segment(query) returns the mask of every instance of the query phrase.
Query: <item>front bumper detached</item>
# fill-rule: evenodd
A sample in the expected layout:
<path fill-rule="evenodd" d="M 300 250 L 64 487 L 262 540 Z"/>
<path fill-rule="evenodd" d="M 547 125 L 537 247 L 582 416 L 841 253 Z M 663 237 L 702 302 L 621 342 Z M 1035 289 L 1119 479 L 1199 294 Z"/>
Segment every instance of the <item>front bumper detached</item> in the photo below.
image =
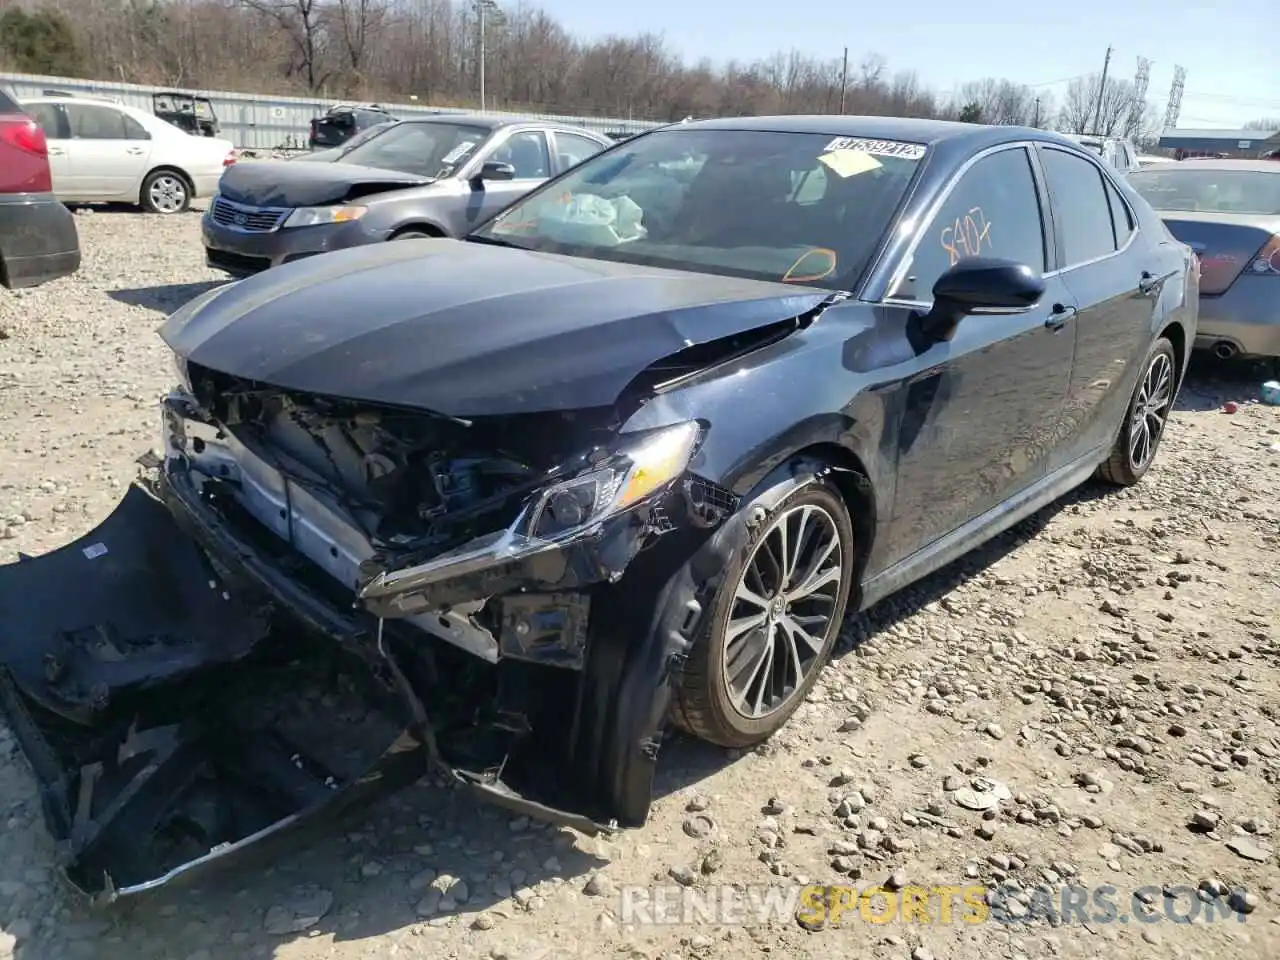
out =
<path fill-rule="evenodd" d="M 434 771 L 490 803 L 592 835 L 645 822 L 673 672 L 699 627 L 701 606 L 730 549 L 721 543 L 697 564 L 689 559 L 713 531 L 684 531 L 637 555 L 653 527 L 624 516 L 553 547 L 497 537 L 411 569 L 412 576 L 366 581 L 369 597 L 361 601 L 339 576 L 378 562 L 317 511 L 284 518 L 311 535 L 307 551 L 237 514 L 246 501 L 230 502 L 229 489 L 261 493 L 259 508 L 274 507 L 269 484 L 228 476 L 208 445 L 199 471 L 184 453 L 149 463 L 156 477 L 133 485 L 111 515 L 89 534 L 48 555 L 0 567 L 0 706 L 38 781 L 43 812 L 67 879 L 99 904 L 130 897 L 275 849 Z M 463 595 L 502 605 L 489 633 L 478 628 L 468 606 L 447 605 Z M 445 702 L 463 689 L 484 694 L 458 708 Z M 195 429 L 180 405 L 165 408 L 184 430 Z M 460 660 L 466 685 L 437 671 Z M 323 571 L 311 556 L 341 565 Z M 605 604 L 591 605 L 601 589 L 610 591 Z M 180 439 L 169 425 L 166 452 Z"/>
<path fill-rule="evenodd" d="M 101 526 L 57 551 L 0 568 L 0 708 L 36 776 L 43 813 L 68 881 L 99 904 L 135 896 L 223 864 L 278 849 L 436 770 L 500 806 L 592 834 L 615 828 L 526 798 L 493 775 L 452 766 L 440 756 L 433 731 L 407 700 L 387 694 L 362 670 L 334 671 L 348 661 L 342 646 L 305 644 L 273 627 L 271 614 L 283 606 L 294 620 L 350 643 L 365 635 L 366 624 L 300 592 L 192 514 L 180 528 L 170 511 L 184 502 L 171 485 L 160 483 L 162 500 L 136 484 Z M 229 579 L 218 570 L 233 564 L 238 575 Z"/>

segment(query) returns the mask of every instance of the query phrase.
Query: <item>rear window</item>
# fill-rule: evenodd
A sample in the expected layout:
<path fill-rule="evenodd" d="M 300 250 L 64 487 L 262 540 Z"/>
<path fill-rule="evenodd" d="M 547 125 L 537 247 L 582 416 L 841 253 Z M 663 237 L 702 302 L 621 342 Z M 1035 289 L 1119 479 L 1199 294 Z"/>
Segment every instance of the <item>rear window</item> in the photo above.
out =
<path fill-rule="evenodd" d="M 0 89 L 0 114 L 25 113 L 25 109 L 2 89 Z"/>
<path fill-rule="evenodd" d="M 1149 168 L 1131 174 L 1128 181 L 1156 210 L 1257 215 L 1280 215 L 1280 172 L 1246 170 L 1198 169 L 1183 167 L 1177 169 Z"/>

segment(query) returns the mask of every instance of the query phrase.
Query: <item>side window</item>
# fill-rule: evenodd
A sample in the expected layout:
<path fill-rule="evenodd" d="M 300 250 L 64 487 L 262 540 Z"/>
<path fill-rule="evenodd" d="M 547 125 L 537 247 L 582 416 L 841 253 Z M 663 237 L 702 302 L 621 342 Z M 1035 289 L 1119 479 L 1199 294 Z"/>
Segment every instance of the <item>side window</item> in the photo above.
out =
<path fill-rule="evenodd" d="M 44 103 L 35 103 L 26 107 L 27 112 L 43 131 L 47 139 L 61 139 L 65 137 L 59 122 L 59 112 L 56 104 Z"/>
<path fill-rule="evenodd" d="M 1108 180 L 1105 185 L 1111 210 L 1115 238 L 1117 249 L 1124 246 L 1135 229 L 1131 214 L 1117 188 Z"/>
<path fill-rule="evenodd" d="M 604 149 L 602 145 L 589 138 L 570 133 L 556 131 L 555 138 L 559 162 L 562 169 L 567 169 L 580 163 Z"/>
<path fill-rule="evenodd" d="M 80 104 L 66 104 L 65 108 L 69 121 L 71 137 L 75 139 L 104 140 L 119 140 L 126 139 L 126 134 L 123 114 L 108 107 L 91 106 Z"/>
<path fill-rule="evenodd" d="M 814 204 L 818 202 L 826 195 L 827 181 L 824 165 L 819 163 L 813 169 L 806 171 L 800 171 L 793 173 L 793 177 L 796 181 L 792 201 L 801 206 Z"/>
<path fill-rule="evenodd" d="M 1060 150 L 1044 149 L 1042 153 L 1047 183 L 1061 239 L 1064 269 L 1113 253 L 1117 249 L 1111 213 L 1101 171 L 1091 162 Z"/>
<path fill-rule="evenodd" d="M 124 129 L 125 139 L 132 140 L 150 140 L 151 136 L 141 124 L 126 114 L 120 114 L 124 124 Z"/>
<path fill-rule="evenodd" d="M 976 162 L 953 187 L 932 223 L 927 226 L 915 252 L 907 277 L 892 297 L 929 301 L 935 281 L 961 259 L 977 256 L 1003 257 L 1027 264 L 1032 270 L 1043 273 L 1046 267 L 1044 231 L 1038 193 L 1026 149 L 1019 146 L 992 154 Z"/>
<path fill-rule="evenodd" d="M 492 159 L 499 162 L 510 163 L 515 169 L 514 179 L 544 179 L 550 176 L 550 168 L 548 150 L 545 135 L 540 131 L 523 131 L 511 135 L 495 152 Z"/>

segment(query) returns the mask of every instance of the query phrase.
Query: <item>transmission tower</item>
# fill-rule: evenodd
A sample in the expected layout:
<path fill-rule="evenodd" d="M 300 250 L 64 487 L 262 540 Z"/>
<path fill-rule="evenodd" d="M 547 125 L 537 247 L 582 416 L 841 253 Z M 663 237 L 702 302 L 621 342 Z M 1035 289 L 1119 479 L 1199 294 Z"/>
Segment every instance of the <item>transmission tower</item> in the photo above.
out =
<path fill-rule="evenodd" d="M 1138 65 L 1134 80 L 1133 97 L 1127 127 L 1128 136 L 1137 136 L 1141 131 L 1141 127 L 1145 111 L 1151 61 L 1143 57 L 1137 57 Z"/>
<path fill-rule="evenodd" d="M 1175 66 L 1171 88 L 1162 128 L 1167 131 L 1176 127 L 1180 111 L 1186 73 L 1186 69 L 1181 66 Z"/>

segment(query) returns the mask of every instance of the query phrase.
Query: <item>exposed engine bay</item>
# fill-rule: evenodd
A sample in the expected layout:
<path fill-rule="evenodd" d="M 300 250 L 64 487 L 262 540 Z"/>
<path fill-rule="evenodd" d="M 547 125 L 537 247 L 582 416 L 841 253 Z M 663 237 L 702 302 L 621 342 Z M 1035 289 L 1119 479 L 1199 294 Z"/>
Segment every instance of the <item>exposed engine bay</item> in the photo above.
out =
<path fill-rule="evenodd" d="M 663 594 L 672 572 L 737 506 L 735 497 L 684 472 L 698 431 L 691 425 L 618 451 L 616 410 L 473 420 L 298 394 L 195 368 L 162 405 L 163 449 L 112 515 L 88 536 L 53 553 L 0 570 L 0 705 L 37 773 L 47 818 L 73 885 L 101 902 L 142 893 L 273 838 L 341 814 L 434 769 L 502 806 L 592 832 L 644 822 L 662 724 L 666 659 L 653 660 L 641 639 L 695 629 L 690 598 Z M 84 585 L 74 606 L 57 602 L 68 581 Z M 336 710 L 317 706 L 344 697 L 350 705 Z"/>

